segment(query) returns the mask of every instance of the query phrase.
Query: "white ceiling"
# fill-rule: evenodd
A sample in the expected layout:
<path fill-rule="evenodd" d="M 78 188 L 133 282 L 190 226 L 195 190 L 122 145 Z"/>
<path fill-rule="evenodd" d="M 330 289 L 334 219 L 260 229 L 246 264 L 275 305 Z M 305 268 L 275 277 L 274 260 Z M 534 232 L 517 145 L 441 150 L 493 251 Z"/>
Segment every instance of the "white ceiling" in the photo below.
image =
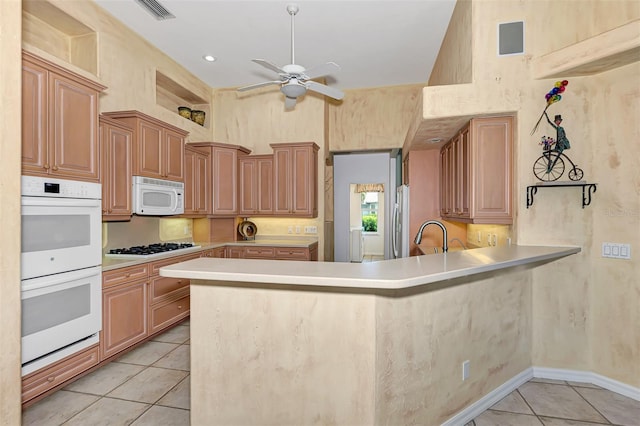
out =
<path fill-rule="evenodd" d="M 237 87 L 277 79 L 276 74 L 252 62 L 251 59 L 264 59 L 281 67 L 291 62 L 290 43 L 291 20 L 285 6 L 294 2 L 300 7 L 295 19 L 295 62 L 307 68 L 331 61 L 340 65 L 341 70 L 325 80 L 328 85 L 342 89 L 426 83 L 431 72 L 455 5 L 455 0 L 379 1 L 357 0 L 347 1 L 327 0 L 261 1 L 175 0 L 157 0 L 177 18 L 158 21 L 134 0 L 93 0 L 99 5 L 205 82 L 213 88 Z M 206 53 L 218 59 L 212 64 L 201 59 Z"/>

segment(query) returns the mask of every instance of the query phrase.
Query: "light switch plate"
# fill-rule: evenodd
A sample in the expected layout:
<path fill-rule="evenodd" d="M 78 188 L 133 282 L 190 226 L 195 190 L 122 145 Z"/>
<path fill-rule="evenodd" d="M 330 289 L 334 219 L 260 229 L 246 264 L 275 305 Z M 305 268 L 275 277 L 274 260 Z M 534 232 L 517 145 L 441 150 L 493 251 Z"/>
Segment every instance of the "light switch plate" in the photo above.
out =
<path fill-rule="evenodd" d="M 625 259 L 631 259 L 631 249 L 630 244 L 603 242 L 602 245 L 602 257 L 610 258 Z"/>

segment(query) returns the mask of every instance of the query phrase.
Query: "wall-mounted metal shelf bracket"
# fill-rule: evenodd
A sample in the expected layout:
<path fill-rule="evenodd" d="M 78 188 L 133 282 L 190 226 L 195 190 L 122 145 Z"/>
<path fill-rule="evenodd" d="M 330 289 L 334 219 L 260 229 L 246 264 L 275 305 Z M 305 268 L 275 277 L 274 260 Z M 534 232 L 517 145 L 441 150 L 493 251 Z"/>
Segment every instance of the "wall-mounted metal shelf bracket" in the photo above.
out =
<path fill-rule="evenodd" d="M 535 185 L 527 186 L 527 196 L 526 207 L 528 208 L 533 205 L 534 200 L 534 196 L 537 192 L 538 188 L 565 187 L 574 187 L 578 186 L 582 187 L 582 208 L 591 204 L 592 194 L 596 192 L 596 183 L 574 182 L 557 182 L 559 183 L 548 182 L 544 183 L 540 183 Z"/>

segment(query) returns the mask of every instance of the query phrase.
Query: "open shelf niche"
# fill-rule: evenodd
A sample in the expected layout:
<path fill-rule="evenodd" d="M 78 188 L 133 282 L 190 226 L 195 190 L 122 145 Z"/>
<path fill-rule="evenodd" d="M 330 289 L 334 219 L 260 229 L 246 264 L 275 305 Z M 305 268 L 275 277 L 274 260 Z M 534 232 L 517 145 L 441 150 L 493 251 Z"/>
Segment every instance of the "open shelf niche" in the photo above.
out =
<path fill-rule="evenodd" d="M 97 44 L 97 33 L 92 29 L 60 9 L 45 0 L 22 0 L 22 40 L 25 45 L 29 45 L 48 53 L 61 60 L 95 76 L 98 74 Z"/>
<path fill-rule="evenodd" d="M 160 71 L 156 70 L 156 103 L 161 106 L 177 114 L 178 114 L 178 107 L 186 106 L 194 110 L 201 110 L 205 112 L 205 119 L 204 128 L 210 128 L 211 112 L 209 101 L 187 89 Z M 183 119 L 190 122 L 195 126 L 201 127 L 198 124 L 186 118 Z"/>

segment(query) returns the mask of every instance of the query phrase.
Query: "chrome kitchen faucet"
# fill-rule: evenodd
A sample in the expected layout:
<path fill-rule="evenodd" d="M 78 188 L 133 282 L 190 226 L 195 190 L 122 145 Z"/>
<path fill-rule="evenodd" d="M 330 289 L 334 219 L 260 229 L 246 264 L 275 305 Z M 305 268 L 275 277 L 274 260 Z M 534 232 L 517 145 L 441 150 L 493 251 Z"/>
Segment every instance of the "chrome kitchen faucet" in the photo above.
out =
<path fill-rule="evenodd" d="M 447 231 L 445 226 L 441 222 L 434 220 L 430 220 L 425 222 L 421 225 L 417 234 L 414 241 L 416 245 L 421 243 L 423 231 L 429 225 L 434 224 L 438 226 L 442 229 L 443 233 L 443 251 L 445 254 L 448 250 L 447 235 Z"/>

